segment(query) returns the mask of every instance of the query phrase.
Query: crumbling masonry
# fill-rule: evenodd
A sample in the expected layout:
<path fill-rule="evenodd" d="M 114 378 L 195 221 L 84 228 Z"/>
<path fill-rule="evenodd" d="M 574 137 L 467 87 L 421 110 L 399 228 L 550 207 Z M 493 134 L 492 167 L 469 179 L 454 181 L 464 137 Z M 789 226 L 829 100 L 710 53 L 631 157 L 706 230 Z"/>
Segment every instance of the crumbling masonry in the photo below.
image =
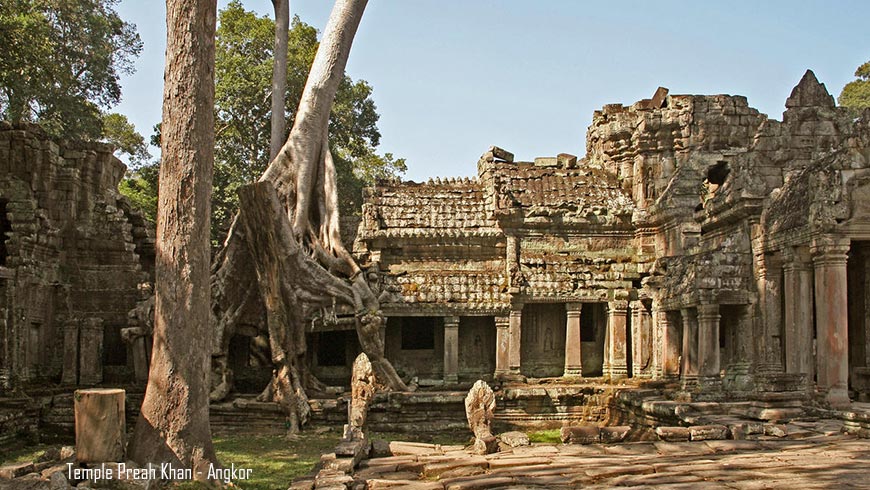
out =
<path fill-rule="evenodd" d="M 377 288 L 388 321 L 384 331 L 388 358 L 406 375 L 449 382 L 487 377 L 587 377 L 677 379 L 688 397 L 754 400 L 762 412 L 774 398 L 781 406 L 813 400 L 836 407 L 870 394 L 870 112 L 855 120 L 842 110 L 809 70 L 788 97 L 782 123 L 756 111 L 740 96 L 668 95 L 666 88 L 629 107 L 613 103 L 596 112 L 586 138 L 587 156 L 580 160 L 568 154 L 516 163 L 510 153 L 494 146 L 479 159 L 477 179 L 437 179 L 424 184 L 388 180 L 367 191 L 355 251 Z M 313 334 L 315 343 L 335 343 L 338 332 Z"/>
<path fill-rule="evenodd" d="M 0 123 L 0 320 L 0 394 L 20 385 L 48 381 L 74 385 L 91 385 L 106 381 L 122 382 L 132 378 L 132 360 L 121 338 L 121 329 L 128 326 L 128 313 L 139 300 L 138 285 L 151 280 L 154 256 L 153 239 L 143 218 L 118 192 L 118 184 L 125 171 L 125 166 L 112 155 L 112 148 L 104 144 L 57 141 L 47 137 L 37 125 Z"/>

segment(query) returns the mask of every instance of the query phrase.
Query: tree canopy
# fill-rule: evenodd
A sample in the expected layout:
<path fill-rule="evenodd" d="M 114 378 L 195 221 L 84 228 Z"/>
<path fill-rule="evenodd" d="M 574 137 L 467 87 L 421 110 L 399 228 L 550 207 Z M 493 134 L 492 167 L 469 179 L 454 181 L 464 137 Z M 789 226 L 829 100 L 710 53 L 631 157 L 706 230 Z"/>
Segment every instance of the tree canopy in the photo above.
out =
<path fill-rule="evenodd" d="M 847 107 L 857 112 L 870 107 L 870 60 L 857 68 L 855 75 L 858 79 L 846 84 L 838 98 L 838 102 L 840 106 Z"/>
<path fill-rule="evenodd" d="M 271 125 L 271 84 L 275 26 L 274 19 L 245 10 L 239 1 L 235 0 L 219 13 L 219 25 L 216 35 L 216 54 L 215 69 L 216 151 L 213 205 L 213 241 L 219 243 L 223 238 L 238 207 L 237 191 L 240 186 L 254 182 L 261 176 L 269 162 Z M 330 118 L 329 139 L 335 157 L 341 210 L 345 214 L 357 213 L 361 204 L 361 188 L 376 178 L 396 175 L 405 171 L 405 161 L 388 154 L 381 156 L 375 151 L 381 136 L 377 126 L 379 116 L 371 96 L 373 88 L 366 82 L 345 76 L 339 88 Z M 288 42 L 287 88 L 285 114 L 288 128 L 292 126 L 308 73 L 318 47 L 317 30 L 295 16 L 291 23 Z"/>
<path fill-rule="evenodd" d="M 38 122 L 51 134 L 68 137 L 96 139 L 102 135 L 103 116 L 101 111 L 119 103 L 121 94 L 119 75 L 134 72 L 133 60 L 141 51 L 142 43 L 133 25 L 122 20 L 113 8 L 119 0 L 4 0 L 0 5 L 0 73 L 0 118 Z"/>

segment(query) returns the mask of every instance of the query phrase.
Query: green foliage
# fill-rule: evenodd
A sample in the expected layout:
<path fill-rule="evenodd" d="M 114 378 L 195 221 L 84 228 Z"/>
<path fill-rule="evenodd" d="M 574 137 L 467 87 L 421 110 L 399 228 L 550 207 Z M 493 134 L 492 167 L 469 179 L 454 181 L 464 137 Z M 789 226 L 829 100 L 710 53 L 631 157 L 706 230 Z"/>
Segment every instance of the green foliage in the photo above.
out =
<path fill-rule="evenodd" d="M 121 95 L 119 75 L 133 72 L 132 60 L 141 52 L 142 44 L 134 25 L 124 22 L 113 9 L 118 0 L 2 0 L 0 6 L 0 117 L 15 121 L 20 120 L 38 122 L 51 134 L 67 137 L 97 139 L 103 130 L 100 108 L 108 108 L 118 103 Z"/>
<path fill-rule="evenodd" d="M 870 108 L 870 61 L 859 66 L 855 73 L 857 79 L 846 84 L 838 98 L 838 102 L 840 106 L 846 107 L 857 113 L 867 108 Z"/>
<path fill-rule="evenodd" d="M 216 35 L 216 51 L 215 74 L 216 136 L 212 231 L 212 239 L 215 244 L 222 242 L 238 206 L 237 191 L 240 186 L 253 182 L 262 174 L 269 162 L 270 135 L 272 58 L 275 25 L 274 20 L 245 10 L 239 1 L 233 0 L 219 15 L 219 25 Z M 330 141 L 336 163 L 340 210 L 342 214 L 358 213 L 361 202 L 361 188 L 378 177 L 397 175 L 405 170 L 405 162 L 390 155 L 379 156 L 375 151 L 380 139 L 377 123 L 379 117 L 371 97 L 372 87 L 365 81 L 355 81 L 345 77 L 337 93 L 330 120 Z M 318 46 L 317 30 L 293 17 L 288 38 L 287 89 L 285 115 L 290 129 Z"/>
<path fill-rule="evenodd" d="M 103 131 L 103 140 L 108 143 L 112 144 L 119 153 L 128 155 L 130 164 L 134 169 L 146 164 L 151 157 L 143 136 L 137 132 L 134 125 L 123 115 L 116 113 L 104 114 L 102 121 Z"/>
<path fill-rule="evenodd" d="M 150 163 L 144 164 L 133 170 L 129 170 L 127 176 L 123 179 L 119 185 L 119 190 L 121 194 L 127 197 L 134 206 L 142 210 L 144 217 L 152 222 L 156 222 L 158 192 L 159 162 Z"/>
<path fill-rule="evenodd" d="M 544 430 L 532 432 L 528 434 L 531 443 L 548 443 L 546 444 L 557 443 L 555 444 L 561 443 L 561 434 L 559 429 L 551 429 L 547 430 Z"/>

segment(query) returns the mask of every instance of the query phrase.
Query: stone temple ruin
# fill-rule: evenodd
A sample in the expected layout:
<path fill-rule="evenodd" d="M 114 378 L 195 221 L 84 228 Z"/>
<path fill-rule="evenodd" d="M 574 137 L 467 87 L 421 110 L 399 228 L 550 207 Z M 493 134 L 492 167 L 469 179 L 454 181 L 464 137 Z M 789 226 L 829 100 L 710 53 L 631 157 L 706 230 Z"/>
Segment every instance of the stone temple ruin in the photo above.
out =
<path fill-rule="evenodd" d="M 117 190 L 126 168 L 113 154 L 110 145 L 52 140 L 37 125 L 0 123 L 0 304 L 0 395 L 15 385 L 40 385 L 47 381 L 69 385 L 92 385 L 104 382 L 122 382 L 132 377 L 132 360 L 122 339 L 122 329 L 128 326 L 128 313 L 140 299 L 138 285 L 153 280 L 154 244 L 151 227 Z"/>
<path fill-rule="evenodd" d="M 814 409 L 845 408 L 851 401 L 870 402 L 870 111 L 855 119 L 837 105 L 809 70 L 790 94 L 781 123 L 760 113 L 741 96 L 672 95 L 661 87 L 652 98 L 627 106 L 611 103 L 595 113 L 587 133 L 585 158 L 565 154 L 520 163 L 505 149 L 492 147 L 479 159 L 477 179 L 437 179 L 423 184 L 387 180 L 366 191 L 361 217 L 345 236 L 378 296 L 387 321 L 382 331 L 387 357 L 408 382 L 440 393 L 378 394 L 366 421 L 382 430 L 466 427 L 462 415 L 464 389 L 480 378 L 496 387 L 495 423 L 510 425 L 524 416 L 559 425 L 564 420 L 606 423 L 614 392 L 638 390 L 620 400 L 627 414 L 615 423 L 668 420 L 671 425 L 686 421 L 662 415 L 642 398 L 654 395 L 664 403 L 725 401 L 741 403 L 743 417 L 782 420 Z M 125 169 L 105 145 L 51 140 L 34 125 L 0 125 L 0 343 L 0 395 L 49 389 L 46 396 L 17 404 L 0 400 L 2 443 L 13 427 L 71 429 L 70 386 L 103 384 L 128 387 L 128 414 L 136 414 L 147 372 L 152 304 L 146 298 L 153 275 L 153 235 L 144 219 L 116 190 Z M 346 385 L 360 349 L 352 318 L 338 305 L 310 318 L 307 350 L 313 373 L 328 384 Z M 271 370 L 262 312 L 250 312 L 227 339 L 228 353 L 218 362 L 239 393 L 257 393 L 267 384 Z M 256 428 L 276 425 L 281 409 L 243 400 L 212 405 L 212 424 Z M 312 399 L 312 417 L 316 423 L 344 423 L 345 412 L 335 400 Z M 855 423 L 870 434 L 870 413 Z"/>
<path fill-rule="evenodd" d="M 782 123 L 754 110 L 743 96 L 670 95 L 661 87 L 652 98 L 627 106 L 613 103 L 596 112 L 587 133 L 585 159 L 566 154 L 517 163 L 509 152 L 494 146 L 479 159 L 476 179 L 436 179 L 424 184 L 388 180 L 367 191 L 354 250 L 377 289 L 388 321 L 385 328 L 386 354 L 400 371 L 424 380 L 463 381 L 533 377 L 679 379 L 682 392 L 690 399 L 813 401 L 836 408 L 870 396 L 870 128 L 870 113 L 853 120 L 809 70 L 788 97 Z M 321 330 L 314 334 L 320 369 L 345 362 L 356 350 L 352 333 Z"/>

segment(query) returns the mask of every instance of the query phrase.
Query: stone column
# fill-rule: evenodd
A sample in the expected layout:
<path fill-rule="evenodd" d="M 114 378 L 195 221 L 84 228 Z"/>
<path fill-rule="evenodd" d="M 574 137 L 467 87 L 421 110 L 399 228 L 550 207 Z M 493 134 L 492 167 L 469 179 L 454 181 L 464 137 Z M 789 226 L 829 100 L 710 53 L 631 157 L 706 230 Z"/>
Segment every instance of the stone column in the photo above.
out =
<path fill-rule="evenodd" d="M 626 337 L 627 317 L 628 302 L 624 300 L 616 300 L 608 303 L 608 311 L 607 338 L 608 370 L 604 373 L 614 379 L 627 377 Z"/>
<path fill-rule="evenodd" d="M 74 385 L 78 383 L 79 345 L 79 330 L 78 321 L 74 320 L 67 320 L 63 326 L 64 343 L 63 362 L 63 367 L 61 384 Z"/>
<path fill-rule="evenodd" d="M 509 318 L 509 335 L 510 339 L 509 348 L 509 371 L 513 374 L 520 374 L 521 364 L 521 330 L 522 308 L 522 304 L 512 305 Z"/>
<path fill-rule="evenodd" d="M 756 348 L 755 369 L 757 373 L 782 373 L 782 290 L 782 258 L 777 254 L 768 254 L 756 255 L 756 277 L 760 300 L 760 314 L 755 320 L 759 322 L 756 332 Z"/>
<path fill-rule="evenodd" d="M 103 331 L 102 320 L 98 318 L 86 318 L 81 326 L 79 336 L 80 341 L 79 364 L 79 383 L 83 385 L 94 385 L 103 381 L 103 374 L 102 370 L 103 364 Z"/>
<path fill-rule="evenodd" d="M 458 361 L 459 339 L 458 331 L 460 318 L 456 316 L 450 316 L 443 319 L 444 325 L 444 381 L 447 383 L 456 383 L 458 380 Z"/>
<path fill-rule="evenodd" d="M 847 281 L 847 256 L 849 249 L 849 240 L 824 239 L 814 241 L 812 249 L 815 283 L 815 295 L 817 343 L 817 385 L 826 395 L 827 401 L 835 408 L 847 407 L 850 403 L 848 395 L 848 324 Z"/>
<path fill-rule="evenodd" d="M 631 306 L 632 317 L 631 328 L 632 362 L 632 377 L 648 378 L 652 376 L 656 369 L 653 359 L 653 332 L 651 314 L 642 301 L 632 301 Z"/>
<path fill-rule="evenodd" d="M 697 360 L 699 379 L 706 384 L 714 384 L 720 382 L 720 353 L 719 342 L 720 316 L 718 304 L 705 304 L 698 306 L 698 356 Z"/>
<path fill-rule="evenodd" d="M 564 376 L 582 376 L 582 346 L 580 317 L 582 309 L 582 303 L 566 303 L 566 314 L 567 318 L 566 329 L 565 360 Z"/>
<path fill-rule="evenodd" d="M 510 332 L 509 328 L 510 322 L 510 318 L 506 316 L 495 317 L 496 337 L 496 363 L 494 376 L 497 378 L 503 377 L 509 373 L 510 337 Z"/>
<path fill-rule="evenodd" d="M 813 295 L 812 291 L 813 271 L 810 259 L 805 251 L 797 250 L 793 251 L 789 250 L 784 256 L 783 272 L 784 276 L 784 305 L 785 365 L 787 373 L 806 374 L 807 378 L 811 381 L 815 372 L 813 354 Z"/>
<path fill-rule="evenodd" d="M 675 313 L 660 310 L 656 312 L 655 318 L 658 323 L 658 328 L 662 337 L 661 364 L 661 376 L 667 378 L 675 378 L 679 376 L 680 370 L 681 340 L 680 330 L 682 327 L 681 323 L 674 320 Z"/>
<path fill-rule="evenodd" d="M 681 364 L 680 371 L 682 380 L 685 386 L 697 382 L 698 372 L 698 325 L 696 311 L 695 309 L 683 309 L 681 312 L 683 328 L 682 337 Z"/>

